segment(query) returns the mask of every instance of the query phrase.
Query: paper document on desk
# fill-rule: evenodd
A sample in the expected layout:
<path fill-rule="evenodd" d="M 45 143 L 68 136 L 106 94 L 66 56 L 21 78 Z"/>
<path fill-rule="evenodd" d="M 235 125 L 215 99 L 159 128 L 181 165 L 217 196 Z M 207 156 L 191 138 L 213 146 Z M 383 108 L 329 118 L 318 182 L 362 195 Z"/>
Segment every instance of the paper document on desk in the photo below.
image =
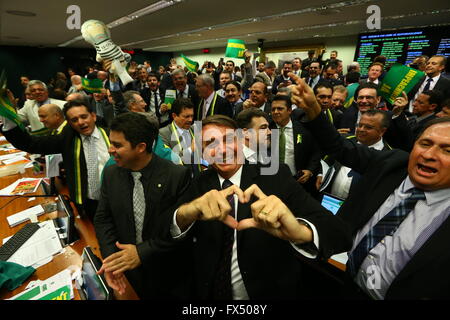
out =
<path fill-rule="evenodd" d="M 70 270 L 66 269 L 61 272 L 45 280 L 41 281 L 36 281 L 36 285 L 17 295 L 7 300 L 70 300 L 74 298 L 74 293 L 72 283 L 72 279 Z"/>
<path fill-rule="evenodd" d="M 0 190 L 0 196 L 5 196 L 22 195 L 28 193 L 32 193 L 36 192 L 37 188 L 38 188 L 42 180 L 41 178 L 37 179 L 33 178 L 23 178 L 18 180 L 4 189 Z"/>
<path fill-rule="evenodd" d="M 12 227 L 13 227 L 22 223 L 30 219 L 30 216 L 38 216 L 43 214 L 44 213 L 44 209 L 42 205 L 38 205 L 22 211 L 7 217 L 8 224 Z"/>
<path fill-rule="evenodd" d="M 51 261 L 51 257 L 58 253 L 62 250 L 62 245 L 59 239 L 59 237 L 52 220 L 50 220 L 39 224 L 41 228 L 37 231 L 23 244 L 21 248 L 14 253 L 7 261 L 16 263 L 25 266 L 43 265 L 40 262 L 47 259 L 47 262 Z"/>
<path fill-rule="evenodd" d="M 25 152 L 20 152 L 16 153 L 3 155 L 0 156 L 0 161 L 3 161 L 11 159 L 17 157 L 22 156 L 24 157 L 28 154 Z"/>

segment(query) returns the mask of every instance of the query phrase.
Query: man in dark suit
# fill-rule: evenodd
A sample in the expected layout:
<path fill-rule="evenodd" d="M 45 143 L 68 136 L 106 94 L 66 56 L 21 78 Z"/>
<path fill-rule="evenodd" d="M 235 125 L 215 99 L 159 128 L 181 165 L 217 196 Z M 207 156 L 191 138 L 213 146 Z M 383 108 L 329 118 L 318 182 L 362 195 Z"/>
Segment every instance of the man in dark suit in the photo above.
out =
<path fill-rule="evenodd" d="M 314 87 L 314 91 L 316 98 L 321 106 L 322 110 L 325 115 L 329 120 L 336 128 L 339 128 L 340 122 L 342 117 L 342 113 L 332 108 L 333 86 L 328 82 L 323 81 Z"/>
<path fill-rule="evenodd" d="M 353 134 L 355 131 L 356 124 L 359 120 L 362 113 L 370 109 L 375 109 L 380 102 L 381 99 L 377 92 L 377 84 L 369 83 L 359 85 L 355 92 L 355 102 L 344 112 L 342 116 L 339 124 L 339 128 L 348 129 L 348 133 Z"/>
<path fill-rule="evenodd" d="M 105 130 L 96 126 L 96 116 L 90 105 L 86 105 L 85 101 L 74 100 L 67 102 L 64 108 L 65 117 L 69 125 L 65 126 L 60 134 L 49 136 L 32 136 L 13 125 L 8 119 L 2 128 L 3 135 L 17 148 L 30 153 L 49 154 L 62 154 L 70 196 L 79 210 L 80 216 L 87 216 L 92 219 L 95 213 L 98 203 L 100 188 L 100 174 L 104 165 L 110 157 L 108 152 L 109 140 Z"/>
<path fill-rule="evenodd" d="M 196 107 L 194 111 L 195 113 L 194 119 L 199 121 L 211 115 L 220 114 L 232 117 L 233 113 L 230 105 L 227 100 L 218 95 L 214 90 L 214 79 L 209 74 L 203 74 L 198 76 L 196 82 L 196 88 L 198 95 L 201 99 Z"/>
<path fill-rule="evenodd" d="M 293 65 L 291 61 L 285 61 L 283 64 L 282 74 L 276 77 L 273 83 L 272 92 L 275 96 L 277 93 L 279 88 L 286 87 L 287 87 L 292 84 L 292 80 L 288 75 L 293 69 Z"/>
<path fill-rule="evenodd" d="M 408 94 L 408 98 L 410 102 L 408 111 L 411 113 L 413 112 L 413 104 L 414 102 L 422 92 L 429 90 L 436 90 L 440 91 L 444 99 L 450 98 L 450 80 L 444 77 L 443 77 L 442 73 L 445 69 L 447 60 L 445 56 L 435 55 L 430 58 L 426 63 L 425 72 L 426 74 L 412 90 Z"/>
<path fill-rule="evenodd" d="M 418 136 L 423 129 L 427 122 L 432 120 L 436 118 L 435 111 L 438 110 L 442 102 L 442 96 L 440 92 L 435 90 L 428 90 L 430 91 L 425 91 L 420 94 L 413 103 L 413 108 L 412 112 L 414 117 L 411 117 L 409 124 L 414 138 Z"/>
<path fill-rule="evenodd" d="M 348 274 L 361 292 L 375 299 L 443 299 L 448 297 L 450 254 L 449 237 L 450 223 L 449 216 L 450 201 L 448 197 L 450 189 L 450 157 L 447 151 L 450 140 L 450 121 L 446 118 L 428 122 L 410 154 L 400 150 L 381 152 L 354 143 L 340 136 L 323 116 L 312 92 L 301 79 L 296 79 L 297 86 L 293 90 L 293 101 L 297 104 L 303 106 L 310 120 L 306 125 L 318 140 L 321 147 L 329 153 L 335 155 L 337 160 L 361 174 L 360 185 L 365 186 L 350 194 L 338 213 L 341 218 L 348 222 L 352 230 L 353 244 L 347 265 Z"/>
<path fill-rule="evenodd" d="M 280 163 L 284 163 L 288 165 L 292 175 L 298 182 L 302 184 L 307 191 L 313 194 L 316 192 L 315 187 L 315 178 L 312 178 L 318 173 L 320 162 L 320 152 L 315 141 L 307 129 L 305 129 L 301 123 L 296 120 L 291 120 L 292 106 L 290 98 L 284 95 L 277 95 L 272 102 L 272 116 L 273 122 L 270 129 L 278 129 L 279 139 L 279 155 Z M 275 150 L 271 150 L 274 157 L 276 154 Z"/>
<path fill-rule="evenodd" d="M 110 150 L 117 164 L 105 168 L 98 209 L 95 217 L 94 224 L 101 251 L 104 258 L 102 267 L 99 272 L 104 274 L 109 285 L 120 292 L 124 290 L 123 278 L 124 274 L 142 299 L 156 298 L 163 299 L 188 296 L 177 296 L 182 293 L 176 291 L 182 282 L 178 277 L 177 260 L 183 258 L 184 254 L 181 249 L 172 251 L 169 246 L 158 240 L 162 234 L 165 214 L 172 215 L 173 205 L 189 186 L 190 177 L 187 169 L 160 158 L 152 152 L 152 145 L 159 131 L 144 116 L 134 113 L 119 115 L 112 123 L 110 136 L 111 142 Z"/>
<path fill-rule="evenodd" d="M 143 67 L 142 67 L 137 70 L 138 75 L 138 79 L 137 79 L 132 82 L 131 82 L 125 86 L 125 91 L 131 90 L 140 92 L 141 93 L 146 88 L 148 88 L 147 77 L 148 79 L 148 73 L 147 68 Z"/>
<path fill-rule="evenodd" d="M 253 83 L 249 90 L 250 92 L 250 98 L 241 103 L 236 104 L 235 115 L 239 114 L 243 110 L 252 107 L 258 108 L 262 111 L 266 112 L 270 118 L 271 112 L 271 105 L 269 101 L 269 94 L 267 86 L 262 82 L 256 81 L 258 82 Z"/>
<path fill-rule="evenodd" d="M 346 226 L 317 203 L 292 178 L 288 168 L 282 164 L 275 175 L 262 175 L 260 165 L 242 164 L 242 154 L 239 148 L 242 142 L 236 137 L 232 138 L 230 134 L 237 129 L 236 123 L 230 118 L 217 115 L 205 119 L 202 126 L 203 146 L 212 168 L 203 172 L 191 185 L 190 192 L 179 202 L 181 205 L 168 222 L 171 226 L 170 236 L 181 241 L 189 241 L 193 248 L 193 269 L 195 298 L 220 300 L 235 299 L 291 299 L 302 296 L 301 277 L 301 264 L 295 257 L 293 247 L 295 242 L 301 245 L 296 249 L 312 258 L 327 257 L 331 253 L 327 247 L 332 243 L 337 244 L 340 250 L 348 246 Z M 317 250 L 312 242 L 323 238 L 322 246 Z M 224 164 L 225 152 L 229 155 Z"/>
<path fill-rule="evenodd" d="M 312 61 L 309 66 L 308 70 L 309 74 L 309 76 L 305 78 L 306 83 L 312 88 L 313 88 L 320 82 L 324 80 L 322 80 L 321 71 L 321 66 L 319 62 L 317 61 Z"/>
<path fill-rule="evenodd" d="M 362 116 L 357 126 L 355 136 L 347 136 L 346 138 L 363 145 L 379 150 L 393 150 L 383 139 L 383 136 L 388 128 L 390 121 L 390 116 L 386 111 L 378 110 L 367 110 Z M 329 156 L 324 160 L 329 166 L 333 166 L 334 170 L 330 170 L 317 178 L 316 185 L 317 189 L 321 189 L 321 185 L 324 176 L 328 182 L 326 188 L 321 191 L 332 194 L 342 199 L 346 199 L 348 195 L 357 184 L 359 180 L 360 176 L 349 168 L 344 166 L 333 158 Z M 331 176 L 327 176 L 333 173 L 335 173 Z"/>

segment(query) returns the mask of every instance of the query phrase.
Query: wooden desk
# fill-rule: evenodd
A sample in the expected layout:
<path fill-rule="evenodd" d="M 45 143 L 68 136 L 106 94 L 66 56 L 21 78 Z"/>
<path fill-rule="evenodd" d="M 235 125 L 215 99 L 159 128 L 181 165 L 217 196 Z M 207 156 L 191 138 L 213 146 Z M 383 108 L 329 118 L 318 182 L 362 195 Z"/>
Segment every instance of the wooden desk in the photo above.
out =
<path fill-rule="evenodd" d="M 75 207 L 71 206 L 77 216 L 75 224 L 81 239 L 71 245 L 66 247 L 64 252 L 53 257 L 51 262 L 37 269 L 35 273 L 21 286 L 12 292 L 7 291 L 6 289 L 0 290 L 0 299 L 4 299 L 9 298 L 23 291 L 30 281 L 40 280 L 44 280 L 71 266 L 76 266 L 81 267 L 82 263 L 81 255 L 84 247 L 91 246 L 93 251 L 97 256 L 101 257 L 98 243 L 93 225 L 88 219 L 80 219 Z M 55 202 L 55 196 L 50 197 L 39 197 L 32 201 L 28 202 L 29 198 L 0 197 L 0 208 L 6 207 L 0 210 L 0 239 L 3 240 L 4 238 L 12 235 L 22 228 L 27 223 L 23 223 L 15 227 L 11 228 L 6 219 L 8 216 L 39 204 L 50 203 Z M 42 177 L 33 174 L 32 169 L 27 169 L 26 174 L 17 174 L 0 178 L 0 189 L 4 188 L 18 179 L 25 177 Z M 126 291 L 123 296 L 114 291 L 115 298 L 118 300 L 137 300 L 138 298 L 130 284 L 128 282 Z M 44 214 L 39 217 L 40 222 L 57 217 L 55 213 Z M 79 300 L 80 296 L 74 285 L 74 291 L 75 299 Z M 43 194 L 41 186 L 35 194 Z M 66 192 L 61 192 L 67 194 L 67 189 Z"/>

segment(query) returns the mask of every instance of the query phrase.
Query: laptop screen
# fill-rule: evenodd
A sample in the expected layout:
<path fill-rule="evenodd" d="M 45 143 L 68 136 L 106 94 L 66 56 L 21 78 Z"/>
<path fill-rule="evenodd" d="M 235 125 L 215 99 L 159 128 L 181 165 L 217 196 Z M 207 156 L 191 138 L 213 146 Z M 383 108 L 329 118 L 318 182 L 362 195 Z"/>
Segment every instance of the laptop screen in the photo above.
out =
<path fill-rule="evenodd" d="M 333 196 L 332 195 L 324 194 L 322 200 L 321 205 L 331 212 L 335 215 L 344 202 L 345 201 L 341 199 Z"/>
<path fill-rule="evenodd" d="M 79 235 L 77 230 L 75 226 L 75 216 L 73 212 L 69 202 L 63 195 L 59 195 L 57 205 L 57 213 L 58 215 L 55 221 L 56 226 L 60 229 L 59 233 L 64 236 L 60 239 L 63 241 L 64 245 L 68 245 L 78 240 L 79 240 Z"/>

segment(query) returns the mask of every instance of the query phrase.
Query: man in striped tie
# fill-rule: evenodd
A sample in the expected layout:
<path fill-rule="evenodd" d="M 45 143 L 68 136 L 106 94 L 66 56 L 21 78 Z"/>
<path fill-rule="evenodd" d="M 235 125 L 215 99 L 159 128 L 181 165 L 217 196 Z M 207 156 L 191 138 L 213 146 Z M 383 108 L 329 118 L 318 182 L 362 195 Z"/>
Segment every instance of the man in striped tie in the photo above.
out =
<path fill-rule="evenodd" d="M 337 160 L 361 174 L 360 184 L 361 188 L 352 191 L 338 213 L 350 226 L 353 238 L 353 246 L 349 253 L 349 260 L 347 264 L 348 278 L 346 297 L 356 298 L 391 299 L 444 299 L 449 297 L 450 232 L 450 164 L 450 118 L 445 118 L 433 120 L 427 123 L 418 137 L 410 154 L 400 150 L 378 151 L 342 138 L 323 115 L 312 91 L 301 79 L 296 78 L 297 85 L 293 87 L 293 102 L 302 107 L 307 114 L 309 122 L 305 124 L 312 133 L 325 153 L 335 156 Z"/>

